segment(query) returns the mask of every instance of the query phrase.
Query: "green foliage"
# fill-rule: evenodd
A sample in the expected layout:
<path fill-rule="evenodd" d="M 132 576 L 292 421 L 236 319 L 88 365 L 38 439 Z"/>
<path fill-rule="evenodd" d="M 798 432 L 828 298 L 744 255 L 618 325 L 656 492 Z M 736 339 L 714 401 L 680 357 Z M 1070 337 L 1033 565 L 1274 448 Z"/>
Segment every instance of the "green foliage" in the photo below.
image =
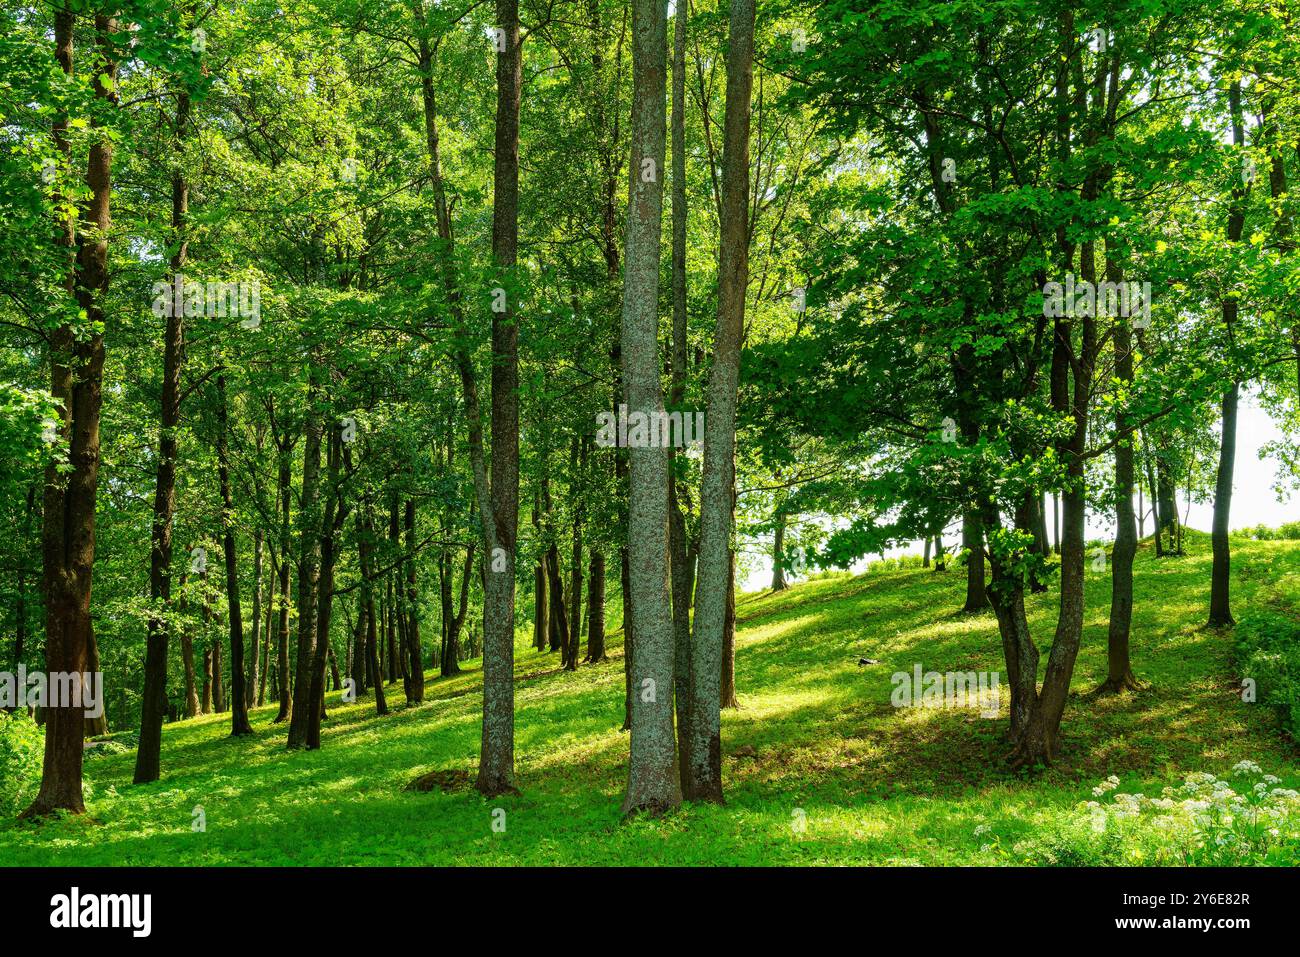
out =
<path fill-rule="evenodd" d="M 11 818 L 23 810 L 35 795 L 39 786 L 44 748 L 44 733 L 24 710 L 17 710 L 11 713 L 0 711 L 0 817 Z"/>

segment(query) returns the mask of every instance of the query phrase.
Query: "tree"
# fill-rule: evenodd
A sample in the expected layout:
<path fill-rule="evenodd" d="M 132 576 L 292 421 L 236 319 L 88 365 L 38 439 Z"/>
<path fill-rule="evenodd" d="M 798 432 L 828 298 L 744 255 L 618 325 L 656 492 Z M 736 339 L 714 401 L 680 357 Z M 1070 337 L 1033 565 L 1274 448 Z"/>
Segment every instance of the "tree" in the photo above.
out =
<path fill-rule="evenodd" d="M 672 702 L 674 647 L 668 574 L 668 449 L 650 441 L 629 447 L 628 539 L 629 587 L 625 595 L 635 621 L 636 633 L 631 652 L 631 734 L 628 782 L 622 813 L 660 813 L 680 803 Z M 633 0 L 633 99 L 621 341 L 625 397 L 630 416 L 637 412 L 648 422 L 663 421 L 664 407 L 659 371 L 657 315 L 665 153 L 666 59 L 666 4 L 661 0 Z"/>
<path fill-rule="evenodd" d="M 701 537 L 694 632 L 692 637 L 689 799 L 722 802 L 720 719 L 724 635 L 732 575 L 731 538 L 734 501 L 734 470 L 736 406 L 748 276 L 749 126 L 753 52 L 754 8 L 752 0 L 731 0 L 727 62 L 727 97 L 724 138 L 717 326 L 709 380 L 701 500 Z"/>

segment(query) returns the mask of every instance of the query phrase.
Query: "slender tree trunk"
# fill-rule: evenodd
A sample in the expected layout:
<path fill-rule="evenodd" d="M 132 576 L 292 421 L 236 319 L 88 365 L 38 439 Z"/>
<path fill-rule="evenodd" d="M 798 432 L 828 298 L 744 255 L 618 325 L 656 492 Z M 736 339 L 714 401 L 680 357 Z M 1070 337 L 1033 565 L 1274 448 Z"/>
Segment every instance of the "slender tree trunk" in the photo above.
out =
<path fill-rule="evenodd" d="M 357 528 L 359 559 L 362 582 L 362 601 L 367 619 L 366 632 L 366 655 L 372 675 L 377 715 L 386 715 L 388 711 L 383 684 L 383 677 L 378 659 L 378 633 L 373 580 L 373 525 L 367 508 L 364 523 L 359 510 L 357 517 Z"/>
<path fill-rule="evenodd" d="M 182 597 L 180 610 L 182 621 L 180 635 L 185 683 L 185 718 L 192 718 L 200 714 L 200 705 L 197 687 L 193 640 L 187 622 L 188 602 Z M 182 577 L 182 591 L 185 587 L 187 576 Z"/>
<path fill-rule="evenodd" d="M 603 551 L 592 549 L 590 553 L 590 560 L 588 576 L 588 625 L 586 662 L 595 663 L 606 661 L 605 644 L 605 559 Z"/>
<path fill-rule="evenodd" d="M 213 647 L 210 643 L 204 650 L 203 657 L 202 692 L 201 699 L 201 713 L 206 714 L 213 713 L 213 698 L 212 694 L 213 676 Z"/>
<path fill-rule="evenodd" d="M 277 626 L 277 685 L 278 711 L 274 723 L 288 721 L 292 713 L 292 697 L 290 679 L 289 625 L 290 589 L 290 573 L 289 550 L 291 546 L 291 463 L 288 446 L 282 446 L 279 455 L 278 485 L 281 519 L 280 539 L 279 592 L 279 614 Z"/>
<path fill-rule="evenodd" d="M 225 374 L 218 374 L 217 379 L 218 402 L 217 443 L 218 475 L 223 507 L 221 517 L 226 582 L 228 621 L 231 646 L 231 692 L 232 736 L 251 735 L 253 730 L 248 718 L 242 618 L 239 590 L 236 543 L 234 536 L 234 506 L 230 483 L 228 442 L 229 420 Z M 260 609 L 254 604 L 254 623 Z"/>
<path fill-rule="evenodd" d="M 728 576 L 726 613 L 724 621 L 724 640 L 722 662 L 720 698 L 720 706 L 724 709 L 734 709 L 739 707 L 735 685 L 735 642 L 736 620 L 735 595 L 735 569 L 736 555 L 733 549 L 730 556 L 730 567 Z"/>
<path fill-rule="evenodd" d="M 264 638 L 261 648 L 259 678 L 257 684 L 256 703 L 257 707 L 261 707 L 265 704 L 268 673 L 270 665 L 269 659 L 272 629 L 272 622 L 275 603 L 271 583 L 276 580 L 275 557 L 272 550 L 271 559 L 271 573 L 268 578 L 267 596 L 264 625 Z"/>
<path fill-rule="evenodd" d="M 703 474 L 701 488 L 701 537 L 694 631 L 692 638 L 690 785 L 687 796 L 694 800 L 722 802 L 720 719 L 729 584 L 731 577 L 731 539 L 734 502 L 734 463 L 736 408 L 748 267 L 749 138 L 754 30 L 754 0 L 731 0 L 727 60 L 727 85 L 724 136 L 717 324 L 712 368 L 709 375 Z"/>
<path fill-rule="evenodd" d="M 775 591 L 785 590 L 788 586 L 785 576 L 784 561 L 784 542 L 786 527 L 786 517 L 784 512 L 778 510 L 775 519 L 775 525 L 772 556 L 773 560 L 773 573 L 771 589 Z M 925 544 L 924 567 L 930 567 L 930 543 L 928 537 Z"/>
<path fill-rule="evenodd" d="M 571 458 L 571 470 L 574 477 L 573 481 L 572 498 L 573 526 L 571 552 L 569 604 L 568 614 L 570 633 L 565 652 L 565 670 L 577 670 L 581 643 L 581 601 L 583 581 L 582 556 L 582 529 L 584 514 L 584 495 L 578 476 L 585 472 L 587 459 L 585 442 L 574 438 Z"/>
<path fill-rule="evenodd" d="M 406 695 L 408 705 L 419 705 L 424 699 L 425 685 L 420 630 L 419 603 L 416 562 L 416 507 L 414 499 L 407 497 L 403 512 L 406 548 L 409 557 L 406 564 L 407 612 L 407 625 L 406 634 L 407 674 Z"/>
<path fill-rule="evenodd" d="M 1235 459 L 1239 384 L 1234 381 L 1223 395 L 1221 407 L 1221 440 L 1212 523 L 1212 563 L 1210 608 L 1208 622 L 1209 627 L 1229 627 L 1235 624 L 1230 608 L 1231 563 L 1229 529 Z M 1234 184 L 1232 205 L 1229 215 L 1227 238 L 1232 243 L 1240 242 L 1244 225 L 1244 188 Z M 1234 145 L 1240 149 L 1244 144 L 1244 128 L 1242 112 L 1240 81 L 1235 81 L 1230 85 L 1229 98 Z M 1225 298 L 1222 302 L 1222 317 L 1229 337 L 1230 349 L 1235 349 L 1233 338 L 1239 304 L 1236 298 Z"/>
<path fill-rule="evenodd" d="M 263 573 L 263 529 L 257 528 L 254 537 L 254 565 L 248 675 L 245 682 L 245 702 L 247 708 L 254 705 L 260 670 L 262 587 Z"/>
<path fill-rule="evenodd" d="M 171 573 L 173 524 L 178 444 L 176 431 L 179 423 L 181 382 L 184 354 L 184 309 L 173 304 L 166 317 L 158 456 L 155 472 L 155 491 L 151 529 L 150 578 L 150 602 L 157 612 L 166 611 L 171 599 Z M 144 685 L 141 702 L 141 728 L 133 782 L 146 783 L 159 779 L 162 726 L 167 706 L 166 690 L 169 625 L 166 616 L 158 614 L 148 617 Z M 188 255 L 188 207 L 189 185 L 179 164 L 172 174 L 172 240 L 175 245 L 169 266 L 173 281 L 184 269 Z M 190 128 L 190 100 L 187 92 L 179 93 L 173 134 L 177 152 L 182 153 Z M 192 659 L 188 671 L 190 678 L 187 697 L 192 690 Z"/>
<path fill-rule="evenodd" d="M 1116 539 L 1112 552 L 1112 590 L 1108 640 L 1108 677 L 1098 690 L 1104 693 L 1138 689 L 1139 685 L 1132 672 L 1130 660 L 1130 630 L 1133 607 L 1133 566 L 1138 540 L 1132 499 L 1135 481 L 1133 433 L 1122 409 L 1116 412 L 1116 433 L 1121 438 L 1115 448 Z M 1126 391 L 1133 379 L 1132 338 L 1127 317 L 1118 317 L 1113 330 L 1116 376 Z M 1122 277 L 1114 259 L 1107 257 L 1107 281 L 1118 283 Z"/>
<path fill-rule="evenodd" d="M 689 13 L 689 4 L 679 2 L 674 9 L 671 126 L 672 173 L 672 337 L 670 405 L 686 414 L 687 410 L 681 408 L 685 401 L 688 337 L 686 258 L 687 254 L 687 182 L 685 136 L 685 54 Z M 689 794 L 691 630 L 690 622 L 693 576 L 688 557 L 688 548 L 683 499 L 690 495 L 686 488 L 679 488 L 676 478 L 675 450 L 670 450 L 669 497 L 669 535 L 674 643 L 674 689 L 680 787 Z"/>

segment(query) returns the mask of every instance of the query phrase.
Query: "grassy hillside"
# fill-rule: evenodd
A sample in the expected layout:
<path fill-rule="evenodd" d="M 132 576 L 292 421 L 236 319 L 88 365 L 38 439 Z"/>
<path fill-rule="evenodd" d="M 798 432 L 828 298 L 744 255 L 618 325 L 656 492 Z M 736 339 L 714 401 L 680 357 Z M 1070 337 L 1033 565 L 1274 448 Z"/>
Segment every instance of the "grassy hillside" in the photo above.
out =
<path fill-rule="evenodd" d="M 1137 562 L 1133 663 L 1150 690 L 1101 700 L 1086 694 L 1104 678 L 1109 576 L 1089 571 L 1084 638 L 1058 766 L 1034 776 L 1013 776 L 1003 762 L 1005 717 L 985 719 L 976 711 L 893 708 L 890 675 L 921 664 L 925 670 L 1001 671 L 1001 652 L 992 615 L 961 616 L 962 574 L 916 570 L 828 576 L 777 594 L 749 594 L 740 600 L 736 679 L 742 708 L 724 714 L 726 807 L 688 806 L 662 819 L 619 822 L 628 746 L 622 722 L 623 651 L 615 640 L 609 663 L 568 674 L 555 670 L 556 659 L 520 645 L 516 688 L 519 797 L 484 801 L 455 774 L 445 775 L 448 788 L 418 794 L 403 786 L 435 769 L 473 774 L 479 732 L 478 666 L 451 680 L 431 679 L 424 705 L 376 719 L 370 697 L 345 707 L 332 694 L 320 752 L 287 753 L 271 707 L 254 712 L 255 739 L 230 740 L 227 714 L 166 726 L 161 782 L 134 787 L 131 751 L 89 758 L 89 817 L 44 825 L 0 824 L 0 860 L 15 864 L 862 864 L 1135 863 L 1178 862 L 1199 843 L 1224 846 L 1148 814 L 1107 816 L 1082 806 L 1101 780 L 1115 774 L 1119 791 L 1154 796 L 1196 771 L 1250 785 L 1258 776 L 1231 774 L 1238 761 L 1252 761 L 1281 780 L 1265 782 L 1265 791 L 1300 783 L 1300 753 L 1266 705 L 1242 703 L 1231 637 L 1203 630 L 1210 572 L 1208 541 L 1194 535 L 1186 557 L 1156 561 L 1146 543 Z M 1234 606 L 1240 616 L 1263 603 L 1263 591 L 1300 572 L 1300 542 L 1237 542 Z M 1284 792 L 1274 801 L 1294 809 L 1289 817 L 1252 817 L 1246 839 L 1251 861 L 1300 861 L 1300 806 Z M 1056 596 L 1033 596 L 1029 613 L 1040 646 L 1049 641 Z M 1239 806 L 1235 825 L 1221 823 L 1210 834 L 1240 832 L 1244 819 Z M 195 807 L 204 808 L 206 831 L 191 829 Z M 861 655 L 881 662 L 860 668 Z"/>

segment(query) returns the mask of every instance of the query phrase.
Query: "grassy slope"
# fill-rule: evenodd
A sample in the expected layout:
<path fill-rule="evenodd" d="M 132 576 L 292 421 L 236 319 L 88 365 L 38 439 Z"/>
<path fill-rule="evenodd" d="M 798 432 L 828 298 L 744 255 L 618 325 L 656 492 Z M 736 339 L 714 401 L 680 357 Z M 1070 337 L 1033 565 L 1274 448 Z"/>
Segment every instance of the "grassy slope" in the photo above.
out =
<path fill-rule="evenodd" d="M 31 865 L 416 864 L 998 863 L 1000 851 L 983 852 L 975 827 L 988 824 L 999 848 L 1008 848 L 1064 808 L 1091 797 L 1092 784 L 1114 772 L 1130 787 L 1175 782 L 1189 770 L 1223 771 L 1250 757 L 1293 787 L 1300 776 L 1298 753 L 1265 707 L 1241 703 L 1230 657 L 1230 638 L 1201 630 L 1208 599 L 1209 541 L 1195 536 L 1186 558 L 1156 562 L 1147 543 L 1138 557 L 1134 641 L 1135 670 L 1154 685 L 1149 692 L 1098 701 L 1081 697 L 1104 677 L 1109 576 L 1090 572 L 1084 642 L 1064 723 L 1064 752 L 1057 767 L 1030 780 L 1009 775 L 1002 760 L 1005 719 L 983 720 L 974 712 L 890 708 L 890 675 L 920 662 L 926 670 L 1002 670 L 1000 647 L 992 615 L 960 616 L 961 571 L 941 575 L 919 570 L 826 577 L 780 594 L 747 595 L 741 600 L 736 674 L 742 709 L 724 714 L 726 807 L 687 807 L 665 818 L 620 824 L 618 810 L 626 772 L 627 737 L 621 733 L 623 662 L 617 643 L 609 663 L 568 674 L 552 670 L 556 659 L 520 646 L 516 692 L 518 777 L 524 796 L 486 801 L 471 790 L 407 793 L 402 786 L 430 769 L 474 769 L 479 733 L 479 672 L 431 682 L 424 705 L 376 719 L 370 697 L 344 707 L 333 694 L 321 751 L 287 754 L 271 707 L 254 712 L 255 739 L 230 740 L 227 715 L 209 716 L 165 728 L 162 782 L 132 786 L 133 753 L 88 760 L 91 818 L 43 825 L 0 824 L 0 862 Z M 1264 581 L 1300 571 L 1300 542 L 1239 543 L 1234 603 L 1240 615 Z M 1054 594 L 1033 597 L 1030 620 L 1040 645 L 1047 644 L 1054 619 Z M 192 808 L 205 808 L 206 832 L 192 832 Z M 494 808 L 505 809 L 505 832 L 492 830 Z M 797 808 L 806 816 L 806 832 L 795 834 Z M 859 655 L 881 659 L 877 666 L 858 668 Z"/>

